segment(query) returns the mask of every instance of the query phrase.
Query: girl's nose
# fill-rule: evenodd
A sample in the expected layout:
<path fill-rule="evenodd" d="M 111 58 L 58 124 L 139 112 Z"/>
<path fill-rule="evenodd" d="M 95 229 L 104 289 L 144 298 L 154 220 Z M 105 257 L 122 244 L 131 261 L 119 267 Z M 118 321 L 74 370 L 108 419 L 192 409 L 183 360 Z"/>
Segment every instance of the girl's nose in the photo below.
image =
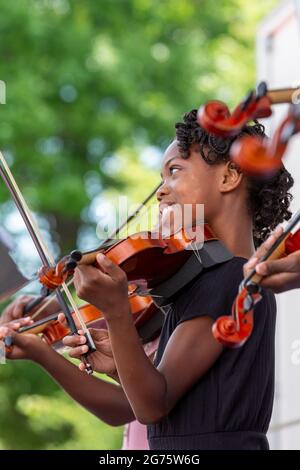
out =
<path fill-rule="evenodd" d="M 160 201 L 161 201 L 163 197 L 169 194 L 169 190 L 166 184 L 166 182 L 162 182 L 161 186 L 158 189 L 156 193 L 157 200 Z"/>

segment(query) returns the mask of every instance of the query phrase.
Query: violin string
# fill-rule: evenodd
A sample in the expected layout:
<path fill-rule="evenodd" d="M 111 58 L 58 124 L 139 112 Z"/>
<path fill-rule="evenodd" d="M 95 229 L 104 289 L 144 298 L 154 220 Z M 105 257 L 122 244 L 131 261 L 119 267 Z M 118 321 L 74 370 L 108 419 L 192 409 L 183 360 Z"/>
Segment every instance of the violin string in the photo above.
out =
<path fill-rule="evenodd" d="M 55 293 L 53 292 L 48 296 L 44 298 L 48 298 L 47 299 L 38 309 L 38 310 L 31 315 L 31 319 L 35 319 L 40 313 L 42 313 L 45 308 L 52 302 L 55 295 Z M 69 287 L 73 282 L 73 278 L 67 282 L 66 285 Z"/>
<path fill-rule="evenodd" d="M 202 264 L 201 256 L 200 255 L 200 251 L 197 244 L 195 243 L 197 242 L 194 242 L 195 248 L 194 252 L 200 264 Z"/>
<path fill-rule="evenodd" d="M 110 233 L 108 237 L 106 239 L 101 245 L 103 245 L 109 241 L 114 238 L 121 232 L 123 228 L 127 226 L 135 219 L 136 219 L 142 215 L 142 210 L 148 203 L 156 193 L 162 183 L 160 181 L 151 192 L 141 203 L 128 217 L 117 229 Z M 146 208 L 146 214 L 148 211 L 150 206 L 149 206 L 147 207 Z"/>
<path fill-rule="evenodd" d="M 17 198 L 18 198 L 22 208 L 26 217 L 24 222 L 26 223 L 26 218 L 28 223 L 31 227 L 41 248 L 42 248 L 44 256 L 50 264 L 54 265 L 55 261 L 48 248 L 44 242 L 42 236 L 25 200 L 24 199 L 12 174 L 2 153 L 0 151 L 0 160 Z M 61 287 L 67 297 L 72 308 L 77 317 L 82 328 L 85 333 L 87 329 L 78 309 L 76 304 L 66 284 L 64 282 Z M 28 227 L 30 233 L 30 228 Z"/>
<path fill-rule="evenodd" d="M 192 240 L 190 243 L 190 245 L 192 249 L 192 250 L 200 264 L 202 264 L 200 253 L 200 251 L 196 242 Z"/>
<path fill-rule="evenodd" d="M 145 216 L 146 216 L 149 211 L 151 207 L 151 205 L 149 205 L 143 208 L 138 212 L 137 213 L 135 217 L 130 220 L 129 225 L 129 229 L 134 220 L 136 224 L 139 220 L 140 220 Z M 133 231 L 136 232 L 136 230 Z M 153 198 L 153 193 L 152 196 Z M 148 231 L 148 228 L 147 229 Z"/>
<path fill-rule="evenodd" d="M 133 294 L 131 295 L 137 295 L 142 297 L 145 296 L 150 296 L 153 298 L 159 298 L 157 299 L 163 298 L 163 295 L 157 294 L 153 294 L 151 291 L 151 289 L 142 288 L 138 286 L 135 290 Z"/>
<path fill-rule="evenodd" d="M 151 291 L 149 290 L 147 291 L 142 294 L 138 293 L 140 294 L 137 294 L 142 296 L 143 295 L 147 296 L 149 295 L 153 298 L 161 299 L 165 297 L 164 296 L 160 294 L 155 294 L 151 293 Z"/>
<path fill-rule="evenodd" d="M 168 314 L 172 309 L 172 303 L 168 304 L 162 306 L 159 306 L 159 308 L 162 312 L 165 315 L 163 316 L 167 316 Z"/>

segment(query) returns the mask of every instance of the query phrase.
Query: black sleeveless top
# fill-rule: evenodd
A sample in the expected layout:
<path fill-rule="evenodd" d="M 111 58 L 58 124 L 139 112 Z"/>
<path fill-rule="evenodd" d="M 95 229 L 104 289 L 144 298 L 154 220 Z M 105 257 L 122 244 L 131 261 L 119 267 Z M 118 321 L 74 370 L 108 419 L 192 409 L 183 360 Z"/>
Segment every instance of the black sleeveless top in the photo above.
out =
<path fill-rule="evenodd" d="M 268 290 L 264 290 L 262 299 L 255 309 L 254 318 L 254 328 L 251 336 L 242 348 L 224 350 L 212 368 L 182 397 L 169 414 L 158 423 L 148 426 L 148 437 L 150 449 L 157 450 L 169 450 L 268 449 L 268 442 L 266 436 L 272 411 L 274 390 L 274 347 L 276 306 L 274 294 Z M 211 316 L 214 320 L 223 315 L 229 315 L 243 275 L 242 268 L 246 260 L 242 258 L 236 257 L 222 264 L 214 266 L 204 271 L 172 299 L 172 303 L 165 319 L 155 360 L 155 365 L 159 364 L 170 336 L 179 323 L 200 316 Z M 180 371 L 178 371 L 178 380 L 180 380 Z"/>

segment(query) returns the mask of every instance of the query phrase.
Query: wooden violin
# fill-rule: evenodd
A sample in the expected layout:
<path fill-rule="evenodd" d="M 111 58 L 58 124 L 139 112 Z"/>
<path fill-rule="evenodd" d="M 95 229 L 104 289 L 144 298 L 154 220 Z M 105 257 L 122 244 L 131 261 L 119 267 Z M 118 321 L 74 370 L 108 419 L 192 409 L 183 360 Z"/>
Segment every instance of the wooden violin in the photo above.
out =
<path fill-rule="evenodd" d="M 96 257 L 98 253 L 103 253 L 113 262 L 117 264 L 126 272 L 127 278 L 131 286 L 136 286 L 137 292 L 150 288 L 156 286 L 173 275 L 183 264 L 197 247 L 193 245 L 194 241 L 192 237 L 187 233 L 185 229 L 182 229 L 166 239 L 151 232 L 142 232 L 132 235 L 125 239 L 119 241 L 107 248 L 102 248 L 85 253 L 77 251 L 73 251 L 70 255 L 63 258 L 53 267 L 44 266 L 40 269 L 38 274 L 40 282 L 49 290 L 55 289 L 63 283 L 73 273 L 75 266 L 83 264 L 96 264 Z M 204 242 L 217 239 L 207 224 L 202 227 L 200 226 L 194 230 L 203 231 L 201 238 Z"/>
<path fill-rule="evenodd" d="M 233 137 L 239 134 L 244 126 L 250 121 L 256 119 L 269 117 L 272 113 L 272 105 L 282 103 L 292 103 L 294 95 L 300 91 L 294 88 L 290 88 L 273 90 L 268 90 L 267 86 L 265 82 L 261 82 L 257 87 L 256 91 L 252 90 L 248 94 L 234 110 L 230 112 L 226 104 L 218 100 L 210 101 L 198 109 L 198 121 L 200 126 L 204 128 L 207 132 L 220 136 L 227 137 Z"/>
<path fill-rule="evenodd" d="M 180 268 L 193 252 L 187 249 L 192 239 L 183 231 L 164 239 L 158 236 L 151 236 L 151 232 L 143 232 L 131 236 L 108 247 L 82 254 L 80 258 L 77 251 L 75 255 L 79 264 L 95 264 L 97 254 L 102 251 L 114 262 L 119 264 L 126 273 L 128 280 L 128 295 L 131 311 L 138 329 L 151 319 L 158 310 L 152 299 L 147 293 L 147 289 L 158 285 L 170 277 Z M 19 330 L 20 333 L 41 334 L 43 338 L 50 346 L 59 347 L 64 336 L 70 334 L 70 329 L 61 324 L 58 320 L 58 313 L 55 313 Z M 74 271 L 74 253 L 69 257 L 65 257 L 54 267 L 49 268 L 44 266 L 40 271 L 41 282 L 50 290 L 58 287 Z M 80 314 L 86 326 L 96 326 L 100 324 L 105 327 L 105 322 L 101 311 L 90 305 L 79 308 Z M 202 229 L 205 241 L 217 239 L 206 224 Z M 72 313 L 77 329 L 81 328 L 76 316 Z M 31 305 L 35 304 L 34 300 Z"/>
<path fill-rule="evenodd" d="M 233 348 L 242 346 L 247 340 L 252 333 L 254 322 L 253 318 L 254 310 L 254 306 L 262 299 L 261 290 L 259 284 L 263 277 L 257 274 L 254 268 L 248 276 L 242 282 L 240 286 L 239 292 L 232 306 L 232 312 L 230 316 L 220 316 L 213 325 L 212 330 L 215 339 L 225 346 Z M 277 259 L 283 257 L 300 249 L 300 228 L 292 235 L 291 230 L 300 222 L 300 209 L 286 226 L 282 234 L 268 251 L 258 262 L 262 262 L 268 259 Z"/>
<path fill-rule="evenodd" d="M 244 135 L 234 142 L 230 150 L 230 157 L 241 169 L 244 172 L 251 175 L 270 175 L 279 170 L 282 165 L 282 159 L 288 146 L 289 140 L 292 136 L 300 132 L 300 104 L 291 105 L 291 106 L 286 116 L 279 126 L 271 139 L 264 139 L 256 136 Z"/>
<path fill-rule="evenodd" d="M 71 333 L 70 328 L 58 321 L 58 317 L 61 312 L 57 312 L 34 322 L 34 324 L 23 327 L 18 330 L 18 333 L 23 334 L 36 334 L 41 336 L 41 337 L 48 345 L 53 347 L 57 350 L 63 347 L 62 342 L 63 338 Z M 145 296 L 129 295 L 129 302 L 135 325 L 138 329 L 154 315 L 157 309 L 150 296 Z M 102 312 L 92 305 L 87 304 L 78 308 L 86 326 L 96 328 L 106 328 L 106 323 Z M 81 326 L 74 312 L 71 312 L 77 328 L 80 330 Z"/>

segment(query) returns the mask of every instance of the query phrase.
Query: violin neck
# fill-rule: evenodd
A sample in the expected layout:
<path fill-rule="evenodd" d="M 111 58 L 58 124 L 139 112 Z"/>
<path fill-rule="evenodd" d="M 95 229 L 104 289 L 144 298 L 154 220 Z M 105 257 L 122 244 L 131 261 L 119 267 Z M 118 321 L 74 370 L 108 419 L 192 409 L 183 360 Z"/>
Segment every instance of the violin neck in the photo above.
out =
<path fill-rule="evenodd" d="M 98 248 L 97 249 L 82 253 L 82 257 L 78 263 L 77 262 L 78 265 L 83 264 L 87 265 L 94 264 L 96 260 L 96 256 L 100 253 L 105 252 L 105 251 L 116 243 L 116 239 L 108 239 Z"/>
<path fill-rule="evenodd" d="M 292 218 L 287 224 L 283 232 L 266 254 L 260 258 L 259 263 L 268 260 L 274 260 L 282 257 L 286 255 L 286 242 L 288 239 L 293 228 L 299 223 L 300 219 L 300 210 L 298 210 Z M 249 282 L 259 283 L 263 277 L 256 273 L 255 267 L 250 273 L 244 280 L 242 284 L 245 286 Z"/>
<path fill-rule="evenodd" d="M 96 251 L 84 253 L 81 259 L 77 264 L 80 265 L 84 264 L 85 265 L 91 265 L 95 263 L 97 254 L 101 253 L 103 251 L 102 249 Z"/>
<path fill-rule="evenodd" d="M 17 331 L 20 333 L 24 333 L 29 332 L 33 334 L 34 334 L 38 333 L 41 326 L 42 326 L 41 331 L 44 329 L 44 325 L 58 319 L 58 313 L 54 313 L 54 314 L 48 316 L 37 321 L 35 321 L 33 325 L 30 325 L 22 327 Z"/>
<path fill-rule="evenodd" d="M 295 93 L 300 90 L 297 88 L 283 88 L 281 89 L 276 89 L 267 91 L 267 95 L 270 100 L 271 100 L 272 104 L 291 103 L 293 102 L 292 98 Z"/>

